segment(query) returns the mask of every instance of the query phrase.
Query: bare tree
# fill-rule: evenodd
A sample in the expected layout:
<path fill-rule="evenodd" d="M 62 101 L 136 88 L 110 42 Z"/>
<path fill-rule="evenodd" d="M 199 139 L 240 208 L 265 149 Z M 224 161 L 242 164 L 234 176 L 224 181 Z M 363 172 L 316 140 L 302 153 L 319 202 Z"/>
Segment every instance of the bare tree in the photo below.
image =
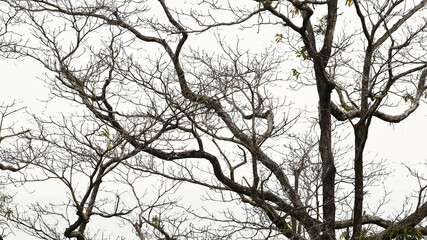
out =
<path fill-rule="evenodd" d="M 94 239 L 103 236 L 89 231 L 89 220 L 95 217 L 118 220 L 130 225 L 138 238 L 182 238 L 337 239 L 337 233 L 342 233 L 342 237 L 354 239 L 366 238 L 379 239 L 400 238 L 405 233 L 416 239 L 427 234 L 427 230 L 421 224 L 427 215 L 424 177 L 412 170 L 419 183 L 416 208 L 404 214 L 399 220 L 365 213 L 367 186 L 388 175 L 385 167 L 364 158 L 370 125 L 374 117 L 389 123 L 401 122 L 417 109 L 425 95 L 427 71 L 425 39 L 427 29 L 425 15 L 427 1 L 368 1 L 348 0 L 344 3 L 336 0 L 319 1 L 275 0 L 249 1 L 192 1 L 178 2 L 154 1 L 96 1 L 2 0 L 20 15 L 20 19 L 32 32 L 26 49 L 19 52 L 38 61 L 47 69 L 46 80 L 53 96 L 77 103 L 75 118 L 68 116 L 61 121 L 36 118 L 38 129 L 25 138 L 32 148 L 18 158 L 22 163 L 43 171 L 41 175 L 25 171 L 21 183 L 59 179 L 66 187 L 70 201 L 56 209 L 38 204 L 32 206 L 41 222 L 39 226 L 31 216 L 16 216 L 17 226 L 40 238 L 63 239 L 57 229 L 63 229 L 65 238 Z M 287 79 L 305 86 L 315 85 L 319 101 L 313 127 L 308 135 L 297 133 L 303 119 L 287 100 L 281 86 Z M 206 200 L 237 205 L 242 210 L 239 215 L 230 208 L 220 213 L 208 209 L 204 212 L 181 205 L 167 194 L 189 183 L 207 191 Z M 227 27 L 243 31 L 275 29 L 278 44 L 265 50 L 241 48 L 239 41 L 232 45 L 220 32 Z M 160 179 L 156 198 L 147 201 L 139 189 L 141 178 Z M 199 49 L 196 41 L 213 30 L 217 31 L 215 51 Z M 354 142 L 350 148 L 339 146 L 340 132 L 346 136 L 348 126 L 352 126 Z M 57 216 L 58 222 L 51 223 L 43 216 Z M 299 63 L 288 67 L 284 64 L 287 58 Z M 128 192 L 133 200 L 128 203 L 123 200 Z M 353 158 L 346 154 L 350 149 L 355 152 Z M 352 20 L 352 27 L 340 23 Z M 128 187 L 123 192 L 115 184 Z M 212 222 L 209 227 L 203 226 L 204 221 Z M 71 208 L 77 213 L 71 217 Z"/>
<path fill-rule="evenodd" d="M 22 171 L 28 165 L 21 162 L 16 158 L 16 147 L 20 145 L 15 143 L 20 136 L 24 135 L 29 131 L 25 130 L 17 131 L 13 117 L 15 115 L 24 109 L 24 107 L 18 107 L 19 103 L 15 101 L 7 104 L 3 103 L 0 106 L 0 226 L 1 230 L 0 235 L 0 239 L 8 235 L 9 220 L 13 213 L 11 205 L 13 199 L 7 188 L 8 183 L 8 177 L 7 179 L 8 172 L 17 172 Z M 18 149 L 22 150 L 26 150 L 25 146 Z"/>

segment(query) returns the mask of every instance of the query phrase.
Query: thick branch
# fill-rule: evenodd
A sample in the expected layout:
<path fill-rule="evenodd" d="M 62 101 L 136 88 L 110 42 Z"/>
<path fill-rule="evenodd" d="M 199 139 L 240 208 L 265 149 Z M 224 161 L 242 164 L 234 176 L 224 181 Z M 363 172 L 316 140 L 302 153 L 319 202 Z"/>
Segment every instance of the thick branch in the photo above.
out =
<path fill-rule="evenodd" d="M 414 227 L 427 217 L 427 203 L 424 203 L 420 208 L 416 209 L 414 213 L 411 214 L 399 222 L 389 226 L 386 230 L 377 235 L 375 239 L 380 239 L 384 240 L 386 239 L 390 239 L 390 235 L 392 234 L 394 230 L 399 229 L 403 229 L 409 227 Z"/>
<path fill-rule="evenodd" d="M 368 215 L 364 215 L 362 218 L 362 224 L 374 224 L 383 228 L 387 228 L 391 226 L 392 224 L 392 222 L 388 220 L 383 219 L 377 216 Z M 337 230 L 338 229 L 341 229 L 349 227 L 353 225 L 353 219 L 347 219 L 349 220 L 337 221 L 335 226 Z"/>

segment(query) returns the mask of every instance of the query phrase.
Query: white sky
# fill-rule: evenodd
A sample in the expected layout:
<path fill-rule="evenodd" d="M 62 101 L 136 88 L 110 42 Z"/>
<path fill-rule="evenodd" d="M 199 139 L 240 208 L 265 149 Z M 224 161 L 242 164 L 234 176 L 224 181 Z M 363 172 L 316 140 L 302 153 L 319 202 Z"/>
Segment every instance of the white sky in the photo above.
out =
<path fill-rule="evenodd" d="M 411 193 L 414 181 L 408 178 L 408 173 L 400 163 L 406 163 L 410 165 L 414 165 L 419 162 L 425 162 L 427 157 L 426 152 L 425 136 L 427 135 L 427 107 L 424 102 L 421 107 L 411 116 L 406 120 L 401 123 L 392 125 L 377 120 L 373 121 L 370 131 L 366 153 L 370 156 L 376 156 L 380 159 L 387 159 L 388 168 L 397 169 L 390 178 L 384 184 L 394 190 L 390 209 L 396 208 L 396 211 L 400 210 L 401 204 L 404 200 L 404 196 Z M 20 61 L 16 60 L 0 60 L 0 71 L 2 75 L 0 79 L 0 103 L 4 102 L 9 103 L 15 99 L 22 100 L 21 106 L 27 106 L 30 113 L 39 113 L 44 112 L 46 104 L 40 100 L 46 100 L 49 92 L 48 88 L 42 80 L 45 77 L 42 75 L 45 70 L 39 64 L 29 60 Z M 261 45 L 259 41 L 264 41 L 265 47 L 274 43 L 274 33 L 268 34 L 264 32 L 257 33 L 253 30 L 248 37 L 239 33 L 243 46 L 248 45 L 256 46 Z M 317 109 L 315 105 L 317 101 L 317 96 L 313 95 L 314 91 L 314 86 L 302 93 L 290 93 L 291 97 L 289 99 L 301 106 L 308 105 L 309 109 Z M 52 114 L 67 111 L 67 107 L 62 104 L 53 104 L 49 106 L 49 113 Z M 10 236 L 6 239 L 24 239 L 18 236 Z M 374 199 L 377 192 L 372 192 L 372 198 Z M 212 38 L 212 35 L 204 35 L 208 38 Z M 47 194 L 52 191 L 48 190 L 43 192 Z"/>

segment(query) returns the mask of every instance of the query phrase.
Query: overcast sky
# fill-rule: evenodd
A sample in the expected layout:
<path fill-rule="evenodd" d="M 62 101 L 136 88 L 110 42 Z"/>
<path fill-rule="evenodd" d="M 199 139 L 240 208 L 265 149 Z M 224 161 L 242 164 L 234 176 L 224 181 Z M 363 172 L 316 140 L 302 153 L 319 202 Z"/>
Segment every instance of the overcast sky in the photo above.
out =
<path fill-rule="evenodd" d="M 425 162 L 427 157 L 426 150 L 427 149 L 425 137 L 427 134 L 427 108 L 424 102 L 419 109 L 407 119 L 401 123 L 397 124 L 390 124 L 377 120 L 373 121 L 367 146 L 366 156 L 379 159 L 387 159 L 388 168 L 395 170 L 390 178 L 385 183 L 386 186 L 390 186 L 394 191 L 389 207 L 392 209 L 394 205 L 400 211 L 401 204 L 404 200 L 404 196 L 408 196 L 412 190 L 410 186 L 415 183 L 413 178 L 408 178 L 409 173 L 400 163 L 404 163 L 418 167 L 417 163 Z M 62 103 L 52 103 L 48 105 L 42 100 L 48 100 L 49 90 L 44 81 L 44 77 L 43 73 L 46 71 L 41 65 L 30 60 L 1 60 L 0 71 L 2 74 L 0 80 L 0 103 L 9 103 L 15 100 L 21 100 L 21 106 L 26 106 L 29 113 L 39 114 L 43 112 L 50 114 L 54 114 L 62 112 L 67 112 L 67 106 Z M 307 108 L 313 110 L 317 109 L 317 96 L 315 95 L 314 86 L 309 89 L 304 89 L 297 93 L 293 93 L 289 92 L 290 100 L 301 106 L 307 106 Z M 264 45 L 267 46 L 274 43 L 274 32 L 267 34 L 263 32 L 258 33 L 254 31 L 248 36 L 243 36 L 239 34 L 245 45 L 251 46 L 260 45 L 260 39 L 271 39 L 265 41 Z M 20 113 L 17 126 L 24 125 L 23 114 Z M 383 193 L 372 191 L 370 198 L 375 199 L 377 193 Z M 7 239 L 21 239 L 12 236 Z M 205 36 L 213 38 L 212 34 Z"/>

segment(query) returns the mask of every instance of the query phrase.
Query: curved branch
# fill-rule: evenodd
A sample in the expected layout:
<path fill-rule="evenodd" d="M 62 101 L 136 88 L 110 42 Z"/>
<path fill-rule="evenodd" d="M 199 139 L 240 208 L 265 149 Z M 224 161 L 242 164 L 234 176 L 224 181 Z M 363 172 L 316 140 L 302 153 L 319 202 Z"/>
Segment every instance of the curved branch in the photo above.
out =
<path fill-rule="evenodd" d="M 391 226 L 393 223 L 393 222 L 381 218 L 377 216 L 368 215 L 364 215 L 362 218 L 362 224 L 374 224 L 383 228 L 387 228 Z M 353 219 L 349 219 L 347 220 L 337 221 L 335 224 L 336 229 L 341 229 L 345 228 L 350 227 L 353 225 L 354 220 Z"/>

